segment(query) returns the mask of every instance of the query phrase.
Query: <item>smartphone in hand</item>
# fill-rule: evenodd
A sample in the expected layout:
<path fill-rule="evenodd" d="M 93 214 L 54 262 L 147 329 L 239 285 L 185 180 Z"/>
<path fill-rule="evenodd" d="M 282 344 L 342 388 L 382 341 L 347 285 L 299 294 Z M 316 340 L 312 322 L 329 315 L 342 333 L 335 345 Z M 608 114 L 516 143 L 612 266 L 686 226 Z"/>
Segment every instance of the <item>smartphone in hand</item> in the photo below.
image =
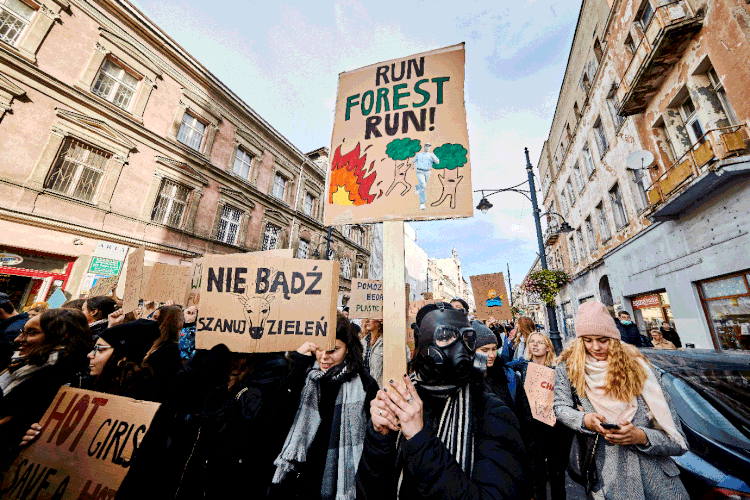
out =
<path fill-rule="evenodd" d="M 601 422 L 600 424 L 602 428 L 609 430 L 619 430 L 620 426 L 618 424 L 612 423 Z"/>

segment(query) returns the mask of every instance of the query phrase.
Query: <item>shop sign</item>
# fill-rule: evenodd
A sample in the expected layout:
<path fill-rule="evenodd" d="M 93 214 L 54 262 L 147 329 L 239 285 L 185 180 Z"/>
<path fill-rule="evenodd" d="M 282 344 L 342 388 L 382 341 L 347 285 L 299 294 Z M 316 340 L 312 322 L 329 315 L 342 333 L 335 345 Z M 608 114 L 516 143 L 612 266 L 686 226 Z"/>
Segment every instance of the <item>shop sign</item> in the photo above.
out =
<path fill-rule="evenodd" d="M 650 294 L 637 297 L 632 300 L 632 307 L 635 309 L 643 309 L 657 307 L 661 307 L 661 302 L 658 294 Z"/>
<path fill-rule="evenodd" d="M 25 260 L 19 255 L 10 253 L 6 253 L 2 252 L 4 253 L 0 253 L 0 266 L 14 266 L 22 263 Z"/>
<path fill-rule="evenodd" d="M 119 261 L 111 259 L 98 257 L 93 257 L 88 273 L 106 276 L 114 276 L 118 274 L 123 263 Z"/>
<path fill-rule="evenodd" d="M 129 249 L 128 245 L 123 245 L 99 240 L 97 243 L 92 256 L 110 259 L 123 262 Z"/>

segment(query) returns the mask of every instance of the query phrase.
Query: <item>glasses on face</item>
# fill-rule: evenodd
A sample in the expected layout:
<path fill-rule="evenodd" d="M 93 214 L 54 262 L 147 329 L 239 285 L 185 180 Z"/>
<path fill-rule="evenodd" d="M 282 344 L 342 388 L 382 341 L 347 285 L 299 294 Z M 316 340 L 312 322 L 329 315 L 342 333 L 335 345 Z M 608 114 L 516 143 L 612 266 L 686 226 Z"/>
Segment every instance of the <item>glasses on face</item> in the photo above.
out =
<path fill-rule="evenodd" d="M 111 346 L 106 346 L 95 344 L 92 350 L 95 354 L 95 355 L 101 352 L 112 348 Z"/>
<path fill-rule="evenodd" d="M 545 345 L 547 344 L 543 341 L 539 340 L 531 340 L 530 342 L 529 340 L 529 345 Z"/>
<path fill-rule="evenodd" d="M 30 336 L 33 336 L 42 334 L 43 332 L 39 330 L 34 330 L 24 329 L 20 331 L 19 336 L 20 338 L 25 339 Z"/>

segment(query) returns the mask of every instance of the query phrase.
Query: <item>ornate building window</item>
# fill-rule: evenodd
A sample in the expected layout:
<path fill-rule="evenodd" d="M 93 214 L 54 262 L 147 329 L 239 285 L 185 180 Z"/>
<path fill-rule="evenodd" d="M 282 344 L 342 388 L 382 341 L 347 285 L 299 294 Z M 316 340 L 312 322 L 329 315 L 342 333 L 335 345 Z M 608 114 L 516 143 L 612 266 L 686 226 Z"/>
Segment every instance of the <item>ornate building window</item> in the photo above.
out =
<path fill-rule="evenodd" d="M 275 225 L 268 223 L 265 230 L 263 239 L 262 250 L 275 250 L 278 246 L 281 228 Z"/>
<path fill-rule="evenodd" d="M 351 260 L 347 257 L 343 257 L 341 263 L 342 264 L 341 268 L 341 272 L 342 276 L 346 279 L 351 279 Z"/>
<path fill-rule="evenodd" d="M 14 45 L 21 34 L 29 24 L 36 10 L 20 0 L 0 0 L 0 40 L 10 45 Z"/>
<path fill-rule="evenodd" d="M 225 205 L 222 210 L 216 237 L 218 241 L 229 244 L 234 245 L 236 244 L 242 217 L 242 212 L 228 205 Z"/>
<path fill-rule="evenodd" d="M 237 147 L 233 169 L 233 173 L 241 177 L 246 180 L 250 180 L 250 174 L 252 170 L 253 160 L 253 156 L 248 153 L 243 147 Z"/>
<path fill-rule="evenodd" d="M 183 116 L 180 128 L 177 137 L 178 141 L 197 151 L 201 151 L 201 146 L 206 134 L 206 125 L 188 112 L 185 112 Z"/>
<path fill-rule="evenodd" d="M 297 256 L 296 258 L 301 259 L 307 259 L 308 257 L 309 247 L 309 243 L 306 239 L 301 239 L 299 240 Z"/>
<path fill-rule="evenodd" d="M 287 179 L 277 172 L 274 177 L 273 192 L 273 196 L 283 201 L 285 198 L 287 183 Z"/>
<path fill-rule="evenodd" d="M 165 178 L 162 181 L 154 208 L 152 212 L 151 220 L 154 222 L 167 225 L 176 228 L 181 227 L 190 192 L 190 189 Z"/>
<path fill-rule="evenodd" d="M 129 109 L 133 97 L 137 90 L 139 79 L 130 73 L 122 66 L 106 58 L 95 80 L 92 92 L 119 107 L 125 110 Z"/>
<path fill-rule="evenodd" d="M 111 154 L 88 145 L 76 139 L 69 137 L 64 142 L 63 147 L 45 183 L 45 188 L 58 193 L 88 202 L 93 200 L 106 169 Z"/>

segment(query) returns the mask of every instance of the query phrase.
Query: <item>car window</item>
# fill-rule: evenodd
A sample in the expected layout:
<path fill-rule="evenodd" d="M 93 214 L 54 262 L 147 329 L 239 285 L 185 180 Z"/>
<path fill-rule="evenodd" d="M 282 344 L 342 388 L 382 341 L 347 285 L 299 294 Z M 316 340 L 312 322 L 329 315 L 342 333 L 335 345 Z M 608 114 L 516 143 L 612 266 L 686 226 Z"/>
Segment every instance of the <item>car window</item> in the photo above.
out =
<path fill-rule="evenodd" d="M 731 446 L 750 450 L 750 410 L 748 406 L 750 399 L 750 371 L 714 371 L 671 373 L 665 374 L 663 380 L 684 423 L 696 431 Z"/>

